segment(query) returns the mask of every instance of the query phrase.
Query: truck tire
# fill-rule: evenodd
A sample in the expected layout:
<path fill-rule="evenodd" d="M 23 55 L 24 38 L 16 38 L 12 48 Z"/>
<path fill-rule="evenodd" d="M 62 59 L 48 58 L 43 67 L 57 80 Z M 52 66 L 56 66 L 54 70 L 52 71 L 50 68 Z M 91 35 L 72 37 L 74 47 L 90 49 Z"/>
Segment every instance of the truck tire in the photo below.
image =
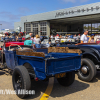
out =
<path fill-rule="evenodd" d="M 77 74 L 79 79 L 80 79 L 84 81 L 88 82 L 92 80 L 96 74 L 96 68 L 93 62 L 94 61 L 89 60 L 91 59 L 83 58 L 81 61 L 81 67 Z"/>
<path fill-rule="evenodd" d="M 58 81 L 60 85 L 65 86 L 69 86 L 74 82 L 75 78 L 75 72 L 68 72 L 67 74 L 66 72 L 66 77 L 58 78 L 57 77 L 57 81 Z"/>
<path fill-rule="evenodd" d="M 27 96 L 28 96 L 28 95 L 24 93 L 25 94 L 19 94 L 18 95 L 19 91 L 24 90 L 30 90 L 31 88 L 31 82 L 29 74 L 27 70 L 24 66 L 16 66 L 13 72 L 12 79 L 13 87 L 16 92 L 16 94 L 19 98 L 23 98 Z"/>

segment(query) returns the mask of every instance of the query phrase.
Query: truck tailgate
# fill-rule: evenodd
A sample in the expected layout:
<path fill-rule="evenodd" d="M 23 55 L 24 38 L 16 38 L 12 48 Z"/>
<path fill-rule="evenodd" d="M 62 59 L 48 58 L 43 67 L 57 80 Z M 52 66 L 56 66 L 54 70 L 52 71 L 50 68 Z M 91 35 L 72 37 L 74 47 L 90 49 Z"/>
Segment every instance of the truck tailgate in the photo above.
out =
<path fill-rule="evenodd" d="M 66 72 L 73 71 L 80 69 L 81 65 L 81 56 L 77 55 L 78 56 L 74 55 L 66 55 L 65 57 L 61 57 L 57 58 L 47 59 L 47 63 L 46 66 L 47 64 L 46 69 L 47 75 L 54 75 L 60 73 Z"/>

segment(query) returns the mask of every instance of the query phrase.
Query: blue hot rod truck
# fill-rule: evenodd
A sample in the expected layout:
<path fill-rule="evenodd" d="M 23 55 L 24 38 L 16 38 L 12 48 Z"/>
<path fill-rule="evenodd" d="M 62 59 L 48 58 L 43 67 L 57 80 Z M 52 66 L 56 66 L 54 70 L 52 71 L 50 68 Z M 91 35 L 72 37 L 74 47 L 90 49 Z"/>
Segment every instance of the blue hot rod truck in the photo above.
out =
<path fill-rule="evenodd" d="M 22 89 L 27 90 L 31 90 L 31 78 L 34 78 L 34 80 L 45 80 L 51 78 L 49 77 L 53 77 L 57 78 L 58 82 L 63 86 L 67 86 L 71 85 L 74 81 L 75 75 L 74 71 L 79 70 L 81 66 L 81 54 L 77 53 L 66 53 L 66 48 L 64 52 L 59 52 L 60 48 L 59 49 L 58 51 L 54 52 L 50 52 L 50 48 L 49 51 L 46 55 L 44 52 L 37 52 L 32 49 L 28 46 L 22 46 L 16 45 L 18 46 L 11 46 L 4 48 L 3 52 L 4 54 L 4 59 L 5 57 L 4 64 L 6 61 L 7 68 L 11 70 L 13 72 L 12 77 L 12 81 L 14 90 L 15 90 L 17 95 L 19 98 L 23 98 L 26 97 L 26 94 L 18 94 L 17 92 Z M 60 50 L 62 51 L 64 49 Z"/>

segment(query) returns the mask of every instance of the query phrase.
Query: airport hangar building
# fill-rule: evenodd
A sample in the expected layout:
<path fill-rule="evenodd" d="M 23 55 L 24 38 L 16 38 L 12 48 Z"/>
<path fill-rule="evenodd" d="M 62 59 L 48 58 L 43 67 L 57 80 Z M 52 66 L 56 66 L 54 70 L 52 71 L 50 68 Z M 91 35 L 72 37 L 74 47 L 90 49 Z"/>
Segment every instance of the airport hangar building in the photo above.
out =
<path fill-rule="evenodd" d="M 65 9 L 57 10 L 49 12 L 32 15 L 26 16 L 21 17 L 21 21 L 19 22 L 15 22 L 14 25 L 14 30 L 17 31 L 18 31 L 17 28 L 20 27 L 21 27 L 21 32 L 25 32 L 27 33 L 32 32 L 35 36 L 36 34 L 43 35 L 48 35 L 58 33 L 58 34 L 65 33 L 70 34 L 68 33 L 74 34 L 78 34 L 83 33 L 81 32 L 85 29 L 88 29 L 90 34 L 95 33 L 100 33 L 100 2 L 95 3 L 91 4 L 90 4 L 79 6 L 69 8 Z"/>

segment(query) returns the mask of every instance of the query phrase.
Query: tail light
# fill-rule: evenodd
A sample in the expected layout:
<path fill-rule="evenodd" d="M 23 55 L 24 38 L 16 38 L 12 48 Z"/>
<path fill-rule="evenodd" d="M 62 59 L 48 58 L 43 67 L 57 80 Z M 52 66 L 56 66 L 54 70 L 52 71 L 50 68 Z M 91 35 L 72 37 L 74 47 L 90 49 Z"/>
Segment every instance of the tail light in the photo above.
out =
<path fill-rule="evenodd" d="M 38 81 L 40 79 L 36 78 L 35 77 L 35 81 Z"/>

